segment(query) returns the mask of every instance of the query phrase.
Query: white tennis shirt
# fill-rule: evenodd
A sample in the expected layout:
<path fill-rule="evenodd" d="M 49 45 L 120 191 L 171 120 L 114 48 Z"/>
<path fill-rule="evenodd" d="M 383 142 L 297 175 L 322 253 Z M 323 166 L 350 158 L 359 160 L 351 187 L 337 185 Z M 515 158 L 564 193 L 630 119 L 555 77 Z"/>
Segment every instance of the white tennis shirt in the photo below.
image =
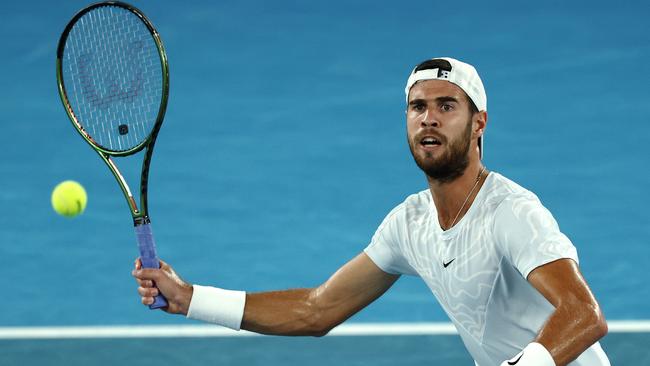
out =
<path fill-rule="evenodd" d="M 441 230 L 435 205 L 429 189 L 412 195 L 390 212 L 378 228 L 365 252 L 386 273 L 419 276 L 424 280 L 457 329 L 467 349 L 479 366 L 495 366 L 515 355 L 534 339 L 554 308 L 526 279 L 529 273 L 537 267 L 561 258 L 569 258 L 578 262 L 577 252 L 570 240 L 561 232 L 553 216 L 541 203 L 536 195 L 497 173 L 492 172 L 488 176 L 467 213 L 455 226 L 446 231 Z M 610 366 L 609 362 L 599 343 L 595 343 L 573 362 L 570 366 Z"/>

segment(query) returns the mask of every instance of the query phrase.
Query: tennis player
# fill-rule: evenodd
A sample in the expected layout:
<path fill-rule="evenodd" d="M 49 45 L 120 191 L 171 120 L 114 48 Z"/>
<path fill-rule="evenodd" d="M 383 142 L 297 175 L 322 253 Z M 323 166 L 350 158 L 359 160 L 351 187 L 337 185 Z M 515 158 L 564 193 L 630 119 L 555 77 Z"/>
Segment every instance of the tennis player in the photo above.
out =
<path fill-rule="evenodd" d="M 553 216 L 540 202 L 536 195 L 496 172 L 490 171 L 482 164 L 482 141 L 487 122 L 487 99 L 482 81 L 472 65 L 450 58 L 437 58 L 420 63 L 411 73 L 406 85 L 406 121 L 409 147 L 416 163 L 427 177 L 428 189 L 410 196 L 387 215 L 363 252 L 342 267 L 324 283 L 316 288 L 256 293 L 248 293 L 185 283 L 164 261 L 160 270 L 136 268 L 133 273 L 139 284 L 138 291 L 144 304 L 151 304 L 159 291 L 170 301 L 166 311 L 235 329 L 242 329 L 265 334 L 322 336 L 379 297 L 403 274 L 422 278 L 456 327 L 468 351 L 479 366 L 509 365 L 526 366 L 601 366 L 610 364 L 598 341 L 607 333 L 607 325 L 599 305 L 580 272 L 576 248 L 560 230 Z"/>

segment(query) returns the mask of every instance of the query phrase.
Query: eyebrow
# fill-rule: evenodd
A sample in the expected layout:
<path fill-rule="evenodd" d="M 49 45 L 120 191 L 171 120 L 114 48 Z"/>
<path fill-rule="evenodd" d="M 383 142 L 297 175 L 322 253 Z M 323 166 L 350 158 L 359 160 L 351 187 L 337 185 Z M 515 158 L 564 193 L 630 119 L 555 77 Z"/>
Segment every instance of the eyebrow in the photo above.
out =
<path fill-rule="evenodd" d="M 458 99 L 452 96 L 441 96 L 434 99 L 439 104 L 446 102 L 451 102 L 460 103 Z M 416 99 L 414 99 L 409 102 L 409 105 L 414 105 L 419 104 L 426 103 L 426 99 L 420 98 Z"/>

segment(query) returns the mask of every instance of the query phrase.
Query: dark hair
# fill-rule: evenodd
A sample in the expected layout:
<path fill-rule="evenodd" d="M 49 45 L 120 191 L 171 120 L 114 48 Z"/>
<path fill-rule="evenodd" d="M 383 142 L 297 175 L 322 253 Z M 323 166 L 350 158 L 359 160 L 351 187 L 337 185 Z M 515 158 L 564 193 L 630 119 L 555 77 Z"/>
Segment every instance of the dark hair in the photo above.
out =
<path fill-rule="evenodd" d="M 443 71 L 452 71 L 452 66 L 450 62 L 444 59 L 431 59 L 422 62 L 416 66 L 413 72 L 414 73 L 418 71 L 432 69 L 439 69 L 439 75 L 440 77 Z M 467 94 L 463 89 L 463 92 L 465 96 L 467 101 L 468 101 L 469 111 L 472 115 L 479 112 L 478 108 L 474 102 Z"/>

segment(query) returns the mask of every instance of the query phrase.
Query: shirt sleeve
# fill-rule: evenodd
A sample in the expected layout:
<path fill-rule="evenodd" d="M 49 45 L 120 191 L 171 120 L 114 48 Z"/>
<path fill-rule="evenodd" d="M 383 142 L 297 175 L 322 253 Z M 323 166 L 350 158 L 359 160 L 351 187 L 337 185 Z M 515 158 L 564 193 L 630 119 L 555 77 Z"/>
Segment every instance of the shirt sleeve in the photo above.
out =
<path fill-rule="evenodd" d="M 364 251 L 377 266 L 385 272 L 392 274 L 398 274 L 415 275 L 416 271 L 410 265 L 404 255 L 403 250 L 405 246 L 405 241 L 408 240 L 408 229 L 404 212 L 404 204 L 401 204 L 391 211 L 386 217 L 380 225 L 373 236 L 370 243 L 364 250 Z"/>
<path fill-rule="evenodd" d="M 511 264 L 526 278 L 532 270 L 542 265 L 564 258 L 570 258 L 578 262 L 577 250 L 568 237 L 561 232 L 556 221 L 550 212 L 544 207 L 536 196 L 531 194 L 507 198 L 497 208 L 494 225 L 494 232 L 497 243 L 502 253 Z"/>

